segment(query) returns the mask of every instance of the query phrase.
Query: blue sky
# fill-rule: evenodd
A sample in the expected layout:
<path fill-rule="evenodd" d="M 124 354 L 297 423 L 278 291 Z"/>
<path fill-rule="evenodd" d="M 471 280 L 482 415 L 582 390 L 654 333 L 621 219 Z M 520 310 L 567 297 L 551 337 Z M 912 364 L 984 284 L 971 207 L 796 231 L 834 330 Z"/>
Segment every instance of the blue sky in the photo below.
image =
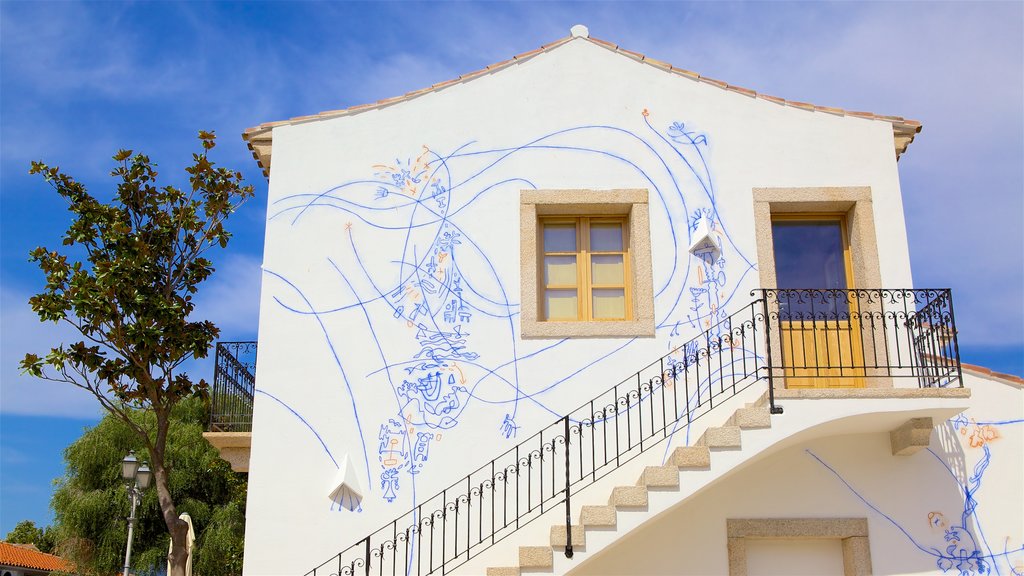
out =
<path fill-rule="evenodd" d="M 19 376 L 16 362 L 27 352 L 39 352 L 68 333 L 35 320 L 25 301 L 43 282 L 26 255 L 36 245 L 57 247 L 68 218 L 60 199 L 38 178 L 27 175 L 29 161 L 42 160 L 80 178 L 96 195 L 110 193 L 110 156 L 120 147 L 147 152 L 158 164 L 166 183 L 182 183 L 181 170 L 195 150 L 198 129 L 215 130 L 221 138 L 214 160 L 241 171 L 256 186 L 257 196 L 229 223 L 236 236 L 227 251 L 217 257 L 218 272 L 199 298 L 199 312 L 218 323 L 226 340 L 255 339 L 267 183 L 239 136 L 243 129 L 264 122 L 360 104 L 430 86 L 563 37 L 574 23 L 583 23 L 597 37 L 724 81 L 788 99 L 919 119 L 925 128 L 899 162 L 915 283 L 921 287 L 953 287 L 963 360 L 1016 374 L 1024 374 L 1024 4 L 1020 3 L 573 3 L 386 3 L 99 3 L 0 2 L 0 327 L 0 538 L 22 518 L 48 524 L 51 480 L 62 473 L 61 450 L 100 415 L 94 401 L 84 392 Z M 194 374 L 209 378 L 212 370 L 208 362 L 195 364 Z"/>

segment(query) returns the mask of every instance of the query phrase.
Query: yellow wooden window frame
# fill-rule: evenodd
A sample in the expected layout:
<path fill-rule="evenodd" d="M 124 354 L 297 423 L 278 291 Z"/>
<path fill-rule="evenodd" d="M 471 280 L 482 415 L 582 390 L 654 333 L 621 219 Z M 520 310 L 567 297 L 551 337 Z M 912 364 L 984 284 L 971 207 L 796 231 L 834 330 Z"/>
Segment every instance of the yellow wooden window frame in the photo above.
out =
<path fill-rule="evenodd" d="M 575 290 L 577 295 L 577 317 L 573 319 L 555 319 L 550 321 L 614 322 L 633 320 L 632 291 L 632 274 L 630 264 L 630 243 L 628 218 L 624 216 L 591 215 L 593 216 L 563 216 L 540 218 L 540 245 L 538 263 L 538 291 L 541 300 L 539 309 L 544 310 L 547 290 Z M 576 285 L 556 284 L 546 284 L 544 269 L 545 260 L 550 256 L 574 256 L 576 260 Z M 595 317 L 593 311 L 593 291 L 602 289 L 622 289 L 624 297 L 624 318 L 607 318 Z M 592 271 L 592 256 L 615 256 L 622 256 L 623 264 L 623 282 L 619 284 L 597 284 L 593 282 Z M 622 234 L 622 251 L 595 251 L 590 248 L 590 229 L 592 224 L 618 223 Z M 571 225 L 575 225 L 576 239 L 576 250 L 571 252 L 567 251 L 547 251 L 543 241 L 545 227 L 549 225 Z M 541 321 L 549 321 L 546 317 Z"/>

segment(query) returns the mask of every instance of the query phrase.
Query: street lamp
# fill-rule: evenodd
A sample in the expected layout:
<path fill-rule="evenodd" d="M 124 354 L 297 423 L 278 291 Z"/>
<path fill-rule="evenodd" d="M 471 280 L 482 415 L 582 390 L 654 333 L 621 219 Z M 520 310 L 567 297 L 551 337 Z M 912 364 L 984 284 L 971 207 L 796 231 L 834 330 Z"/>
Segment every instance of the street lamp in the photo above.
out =
<path fill-rule="evenodd" d="M 126 483 L 126 487 L 131 503 L 131 513 L 128 519 L 128 537 L 123 576 L 129 576 L 131 552 L 134 527 L 136 520 L 136 508 L 141 498 L 143 492 L 150 484 L 152 477 L 152 473 L 146 464 L 141 464 L 135 456 L 133 450 L 122 460 L 122 476 Z"/>

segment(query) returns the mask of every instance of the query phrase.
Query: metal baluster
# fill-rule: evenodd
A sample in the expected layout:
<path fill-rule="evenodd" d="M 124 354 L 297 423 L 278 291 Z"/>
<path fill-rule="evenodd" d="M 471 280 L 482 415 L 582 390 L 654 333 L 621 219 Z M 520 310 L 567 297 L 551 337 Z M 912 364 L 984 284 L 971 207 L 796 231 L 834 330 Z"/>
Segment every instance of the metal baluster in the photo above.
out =
<path fill-rule="evenodd" d="M 642 407 L 642 400 L 643 396 L 642 389 L 642 382 L 641 375 L 638 371 L 636 375 L 637 379 L 637 402 L 638 426 L 639 449 L 643 452 L 643 441 L 644 437 L 643 430 Z M 627 399 L 627 410 L 629 410 L 628 397 Z"/>
<path fill-rule="evenodd" d="M 617 395 L 618 385 L 615 385 L 613 392 L 613 408 L 615 412 L 615 455 L 616 467 L 620 466 L 620 456 L 619 431 L 618 404 L 618 393 Z"/>
<path fill-rule="evenodd" d="M 958 345 L 958 339 L 954 314 L 954 310 L 951 289 L 944 290 L 949 306 L 949 329 L 952 345 L 958 383 L 961 388 L 964 386 L 962 375 L 962 370 Z"/>
<path fill-rule="evenodd" d="M 569 453 L 570 439 L 570 428 L 568 414 L 564 419 L 565 449 L 565 507 L 566 529 L 566 539 L 565 556 L 570 559 L 573 557 L 572 538 L 571 513 L 570 490 L 570 458 Z"/>
<path fill-rule="evenodd" d="M 591 422 L 591 432 L 592 436 L 591 441 L 591 449 L 592 481 L 596 481 L 596 471 L 597 467 L 596 458 L 596 441 L 597 437 L 596 426 L 596 416 L 594 412 L 594 403 L 592 399 L 589 403 L 589 411 Z M 581 480 L 584 475 L 584 469 L 581 464 Z"/>
<path fill-rule="evenodd" d="M 766 350 L 767 373 L 770 414 L 782 414 L 783 410 L 781 406 L 776 405 L 774 397 L 774 371 L 771 341 L 772 333 L 769 325 L 769 311 L 766 291 L 762 291 L 762 298 L 761 298 Z M 781 337 L 781 313 L 778 320 L 779 328 L 779 332 Z"/>
<path fill-rule="evenodd" d="M 365 553 L 364 557 L 365 561 L 365 575 L 370 576 L 370 559 L 371 551 L 370 538 L 368 535 L 365 539 Z"/>

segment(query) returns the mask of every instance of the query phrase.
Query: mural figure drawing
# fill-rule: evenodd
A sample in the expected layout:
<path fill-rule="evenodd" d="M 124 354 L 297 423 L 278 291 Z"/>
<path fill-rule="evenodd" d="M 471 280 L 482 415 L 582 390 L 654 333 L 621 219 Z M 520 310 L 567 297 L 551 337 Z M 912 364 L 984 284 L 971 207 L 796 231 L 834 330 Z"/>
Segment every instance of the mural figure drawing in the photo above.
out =
<path fill-rule="evenodd" d="M 651 113 L 645 110 L 636 129 L 599 125 L 567 127 L 512 147 L 486 148 L 473 141 L 443 155 L 424 145 L 416 154 L 373 165 L 368 173 L 323 191 L 285 196 L 270 206 L 270 225 L 305 226 L 305 215 L 315 212 L 337 213 L 346 225 L 337 245 L 358 263 L 357 269 L 343 271 L 327 258 L 351 296 L 339 292 L 338 302 L 309 303 L 297 279 L 274 275 L 288 285 L 274 298 L 287 311 L 316 318 L 325 342 L 341 368 L 346 363 L 323 320 L 337 314 L 362 312 L 368 333 L 380 354 L 380 368 L 364 377 L 391 387 L 394 415 L 378 423 L 377 470 L 382 501 L 395 503 L 404 488 L 415 488 L 416 476 L 427 472 L 435 431 L 455 430 L 468 409 L 494 414 L 496 437 L 510 442 L 521 432 L 520 409 L 530 409 L 545 421 L 561 415 L 544 401 L 548 393 L 635 343 L 592 345 L 591 359 L 525 387 L 519 379 L 519 367 L 526 362 L 580 348 L 570 340 L 524 342 L 518 339 L 518 278 L 493 260 L 496 238 L 474 236 L 466 230 L 476 208 L 486 203 L 491 195 L 545 187 L 534 175 L 509 172 L 505 167 L 524 154 L 582 155 L 632 173 L 651 193 L 652 222 L 659 222 L 657 233 L 671 235 L 674 248 L 665 261 L 654 263 L 658 333 L 688 338 L 709 327 L 715 332 L 753 264 L 732 241 L 717 205 L 714 182 L 708 161 L 709 137 L 690 125 L 675 121 L 660 130 L 650 123 Z M 699 225 L 704 226 L 718 239 L 720 250 L 685 251 Z M 695 397 L 719 379 L 730 376 L 730 360 L 720 370 L 706 375 L 691 395 Z M 380 318 L 405 326 L 406 341 L 378 338 L 378 332 L 394 333 Z M 687 349 L 669 361 L 669 370 L 692 361 L 697 349 Z M 345 387 L 355 420 L 359 422 L 360 400 Z M 385 258 L 393 263 L 387 272 L 366 265 L 371 256 L 375 263 Z M 755 356 L 755 350 L 741 350 L 732 362 Z M 363 230 L 374 241 L 360 242 Z"/>

